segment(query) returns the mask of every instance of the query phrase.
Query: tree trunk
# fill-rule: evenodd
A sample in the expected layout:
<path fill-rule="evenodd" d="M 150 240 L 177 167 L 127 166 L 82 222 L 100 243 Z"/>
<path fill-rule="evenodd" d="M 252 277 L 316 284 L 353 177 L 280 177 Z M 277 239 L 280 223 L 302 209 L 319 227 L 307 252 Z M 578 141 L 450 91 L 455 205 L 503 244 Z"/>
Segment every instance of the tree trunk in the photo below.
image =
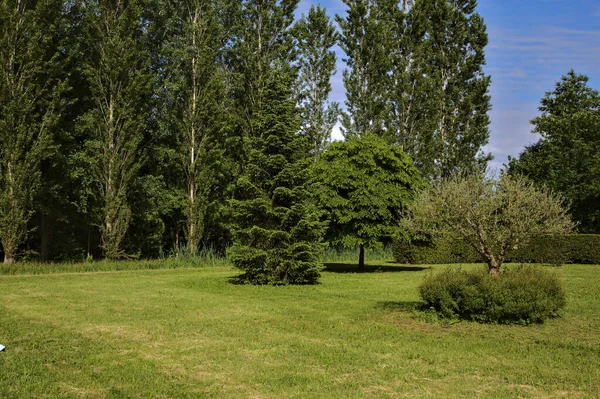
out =
<path fill-rule="evenodd" d="M 4 264 L 10 264 L 14 263 L 15 259 L 14 258 L 14 254 L 8 251 L 5 252 L 4 260 Z"/>
<path fill-rule="evenodd" d="M 495 276 L 499 274 L 499 271 L 501 266 L 501 262 L 495 259 L 492 259 L 487 261 L 488 267 L 488 273 L 491 275 L 495 275 Z"/>
<path fill-rule="evenodd" d="M 52 226 L 47 215 L 42 215 L 41 217 L 40 236 L 41 234 L 40 247 L 40 262 L 48 262 L 49 256 L 49 250 L 51 238 L 52 230 Z"/>
<path fill-rule="evenodd" d="M 91 231 L 92 230 L 88 229 L 87 234 L 87 255 L 86 259 L 89 260 L 91 259 Z"/>
<path fill-rule="evenodd" d="M 180 255 L 180 251 L 179 234 L 179 227 L 177 227 L 175 238 L 175 249 L 176 257 L 179 257 Z"/>
<path fill-rule="evenodd" d="M 360 272 L 364 272 L 365 270 L 364 253 L 365 255 L 364 246 L 361 244 L 359 248 L 359 260 L 358 271 Z"/>

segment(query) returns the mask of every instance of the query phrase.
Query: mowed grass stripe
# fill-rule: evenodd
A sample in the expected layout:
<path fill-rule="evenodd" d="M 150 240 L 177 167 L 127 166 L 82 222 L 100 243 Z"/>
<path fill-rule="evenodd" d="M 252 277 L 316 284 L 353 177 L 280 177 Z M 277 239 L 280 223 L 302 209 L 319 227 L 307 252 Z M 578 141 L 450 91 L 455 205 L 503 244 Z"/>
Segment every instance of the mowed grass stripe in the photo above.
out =
<path fill-rule="evenodd" d="M 256 287 L 229 284 L 228 278 L 236 273 L 228 267 L 131 271 L 111 273 L 47 275 L 34 278 L 0 277 L 2 315 L 0 342 L 7 345 L 7 352 L 0 354 L 0 397 L 240 397 L 289 398 L 438 397 L 600 397 L 600 305 L 597 294 L 600 278 L 597 266 L 570 265 L 555 270 L 562 276 L 570 298 L 564 317 L 533 327 L 485 325 L 470 323 L 447 324 L 426 321 L 411 310 L 418 299 L 417 287 L 425 274 L 447 267 L 409 268 L 374 262 L 369 270 L 379 272 L 356 274 L 342 264 L 324 273 L 321 285 L 298 287 Z"/>

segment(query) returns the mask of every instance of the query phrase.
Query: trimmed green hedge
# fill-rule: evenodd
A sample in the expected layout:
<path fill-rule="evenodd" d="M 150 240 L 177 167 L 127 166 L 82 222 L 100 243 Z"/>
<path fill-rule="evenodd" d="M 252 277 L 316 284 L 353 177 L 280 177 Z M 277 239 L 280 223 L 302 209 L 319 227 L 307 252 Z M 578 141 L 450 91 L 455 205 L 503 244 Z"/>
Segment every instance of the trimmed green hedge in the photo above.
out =
<path fill-rule="evenodd" d="M 544 236 L 535 238 L 527 245 L 514 250 L 507 255 L 506 262 L 523 263 L 566 264 L 600 264 L 600 235 L 581 234 L 564 236 Z M 395 260 L 397 263 L 420 264 L 476 263 L 481 262 L 481 257 L 471 246 L 461 241 L 440 243 L 434 246 L 430 241 L 416 240 L 409 242 L 403 239 L 395 239 L 392 248 Z"/>
<path fill-rule="evenodd" d="M 437 264 L 460 263 L 477 263 L 481 261 L 480 255 L 470 246 L 462 241 L 448 242 L 444 242 L 433 245 L 431 242 L 423 240 L 414 240 L 410 242 L 403 239 L 395 239 L 392 245 L 392 249 L 395 261 L 399 263 L 408 264 Z"/>

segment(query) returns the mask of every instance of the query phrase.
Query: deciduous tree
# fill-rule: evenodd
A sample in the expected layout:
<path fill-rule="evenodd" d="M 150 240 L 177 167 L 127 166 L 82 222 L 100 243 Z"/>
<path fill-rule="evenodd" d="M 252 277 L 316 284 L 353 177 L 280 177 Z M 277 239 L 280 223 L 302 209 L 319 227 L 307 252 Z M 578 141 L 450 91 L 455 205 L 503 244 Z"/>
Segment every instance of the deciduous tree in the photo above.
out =
<path fill-rule="evenodd" d="M 339 117 L 339 104 L 334 102 L 328 102 L 328 98 L 331 91 L 331 77 L 336 73 L 336 54 L 332 48 L 337 43 L 338 35 L 332 22 L 328 16 L 325 8 L 311 6 L 308 15 L 304 16 L 295 24 L 295 33 L 298 43 L 299 82 L 298 87 L 301 112 L 303 134 L 308 137 L 314 154 L 320 154 L 323 150 L 326 143 L 330 138 L 331 132 Z"/>
<path fill-rule="evenodd" d="M 336 142 L 331 144 L 314 167 L 315 184 L 319 186 L 318 195 L 319 206 L 326 211 L 326 216 L 329 223 L 328 238 L 331 243 L 351 248 L 359 246 L 359 271 L 364 270 L 364 248 L 378 245 L 384 239 L 389 238 L 398 232 L 398 224 L 407 206 L 411 204 L 423 184 L 418 171 L 414 166 L 410 157 L 397 146 L 391 146 L 383 139 L 372 134 L 361 137 L 350 137 L 344 142 Z"/>
<path fill-rule="evenodd" d="M 484 47 L 489 43 L 483 18 L 476 12 L 477 0 L 416 0 L 405 19 L 404 30 L 400 30 L 396 48 L 393 53 L 395 67 L 392 76 L 402 82 L 403 89 L 391 91 L 400 124 L 394 131 L 398 134 L 397 141 L 401 144 L 407 143 L 407 151 L 415 160 L 423 174 L 432 180 L 446 178 L 456 172 L 467 173 L 484 170 L 491 156 L 482 152 L 482 148 L 488 142 L 490 121 L 487 113 L 491 108 L 488 91 L 491 80 L 482 70 L 485 60 Z"/>
<path fill-rule="evenodd" d="M 396 13 L 397 0 L 343 0 L 348 8 L 345 16 L 337 15 L 336 19 L 341 31 L 340 45 L 346 55 L 345 62 L 348 68 L 343 72 L 344 85 L 346 89 L 346 111 L 342 113 L 342 122 L 343 132 L 346 137 L 355 136 L 362 136 L 371 133 L 390 139 L 391 132 L 385 128 L 385 121 L 389 118 L 388 79 L 391 66 L 390 52 L 393 46 L 392 25 L 392 16 Z"/>
<path fill-rule="evenodd" d="M 555 89 L 546 93 L 539 108 L 541 115 L 531 120 L 534 127 L 533 133 L 541 134 L 540 140 L 523 151 L 518 158 L 509 159 L 509 172 L 513 174 L 522 174 L 539 184 L 561 193 L 568 199 L 572 216 L 579 224 L 578 228 L 583 232 L 600 233 L 600 156 L 600 93 L 588 86 L 588 77 L 571 71 L 557 82 Z"/>
<path fill-rule="evenodd" d="M 227 18 L 227 5 L 225 1 L 209 2 L 201 0 L 169 0 L 167 9 L 170 11 L 164 55 L 165 59 L 164 70 L 168 96 L 165 123 L 175 142 L 175 150 L 172 155 L 177 158 L 185 183 L 183 190 L 185 199 L 185 234 L 188 250 L 192 254 L 196 253 L 199 243 L 203 237 L 206 212 L 213 190 L 215 170 L 214 166 L 220 158 L 219 143 L 226 127 L 226 115 L 230 92 L 225 65 L 222 60 L 224 47 L 231 38 L 231 27 L 225 25 L 230 22 Z"/>
<path fill-rule="evenodd" d="M 53 130 L 58 123 L 63 102 L 61 95 L 67 87 L 66 82 L 62 79 L 61 58 L 58 52 L 57 34 L 62 14 L 61 2 L 49 0 L 39 1 L 18 1 L 2 0 L 0 4 L 0 237 L 4 253 L 4 264 L 13 262 L 18 250 L 28 233 L 27 225 L 33 212 L 31 202 L 40 185 L 41 161 L 49 157 L 53 139 Z"/>
<path fill-rule="evenodd" d="M 526 244 L 533 237 L 544 234 L 566 234 L 572 231 L 573 224 L 564 207 L 562 198 L 542 188 L 538 188 L 522 177 L 503 174 L 498 179 L 480 174 L 464 176 L 455 176 L 422 192 L 419 198 L 410 209 L 410 216 L 403 225 L 415 234 L 426 234 L 434 239 L 463 240 L 476 250 L 487 265 L 490 274 L 497 274 L 508 252 Z"/>
<path fill-rule="evenodd" d="M 93 0 L 86 2 L 85 21 L 88 41 L 91 47 L 91 56 L 83 67 L 90 89 L 94 105 L 82 120 L 82 128 L 89 131 L 90 137 L 84 144 L 85 148 L 83 159 L 96 186 L 96 194 L 102 207 L 100 225 L 104 255 L 111 260 L 125 255 L 122 244 L 131 219 L 131 210 L 128 197 L 131 186 L 143 162 L 141 145 L 144 137 L 151 85 L 148 51 L 145 47 L 145 31 L 143 15 L 144 5 L 141 0 L 123 1 Z"/>

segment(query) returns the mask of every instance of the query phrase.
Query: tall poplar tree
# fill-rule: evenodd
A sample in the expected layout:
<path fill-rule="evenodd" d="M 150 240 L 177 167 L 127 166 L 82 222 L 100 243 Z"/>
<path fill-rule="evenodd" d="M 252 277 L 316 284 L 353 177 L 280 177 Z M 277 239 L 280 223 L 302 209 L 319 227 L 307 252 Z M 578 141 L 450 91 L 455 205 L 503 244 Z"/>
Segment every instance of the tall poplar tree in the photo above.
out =
<path fill-rule="evenodd" d="M 131 186 L 142 164 L 141 144 L 143 140 L 151 86 L 148 55 L 145 46 L 145 30 L 143 16 L 144 4 L 139 0 L 90 0 L 85 3 L 87 39 L 91 50 L 91 56 L 83 67 L 89 86 L 94 105 L 82 120 L 82 127 L 89 131 L 90 138 L 85 142 L 85 161 L 96 187 L 96 194 L 101 205 L 101 220 L 97 221 L 100 226 L 103 251 L 106 258 L 113 259 L 125 256 L 122 244 L 131 219 L 131 210 L 128 197 Z"/>
<path fill-rule="evenodd" d="M 27 226 L 32 214 L 31 202 L 40 185 L 41 161 L 49 156 L 53 131 L 59 120 L 62 104 L 61 93 L 66 89 L 66 82 L 59 80 L 61 69 L 61 58 L 58 54 L 56 36 L 62 12 L 61 2 L 51 0 L 29 1 L 1 0 L 0 5 L 0 237 L 4 253 L 4 263 L 12 263 L 28 232 Z"/>
<path fill-rule="evenodd" d="M 294 90 L 297 74 L 295 66 L 294 41 L 290 30 L 298 0 L 248 0 L 243 2 L 241 25 L 234 44 L 232 64 L 238 76 L 239 86 L 236 91 L 239 120 L 239 131 L 243 148 L 243 161 L 240 168 L 241 172 L 234 186 L 233 198 L 230 202 L 234 226 L 234 245 L 230 252 L 232 263 L 244 273 L 239 277 L 241 281 L 256 284 L 295 284 L 316 283 L 320 268 L 317 258 L 319 253 L 322 230 L 317 209 L 308 202 L 309 188 L 307 168 L 310 144 L 305 136 L 299 134 L 300 122 Z"/>
<path fill-rule="evenodd" d="M 421 97 L 417 102 L 428 118 L 434 118 L 435 123 L 432 127 L 431 121 L 422 123 L 416 131 L 403 133 L 417 134 L 426 145 L 418 147 L 418 152 L 410 153 L 420 164 L 423 175 L 435 180 L 449 176 L 458 171 L 470 172 L 484 169 L 491 155 L 482 153 L 482 147 L 488 143 L 490 119 L 487 114 L 491 107 L 488 91 L 491 80 L 482 70 L 485 60 L 484 47 L 489 43 L 483 18 L 476 12 L 477 0 L 416 0 L 410 11 L 410 29 L 407 33 L 414 36 L 408 40 L 413 51 L 406 53 L 417 72 L 410 75 L 407 87 L 415 86 L 414 97 Z M 397 141 L 402 142 L 405 137 L 399 137 Z"/>
<path fill-rule="evenodd" d="M 437 112 L 437 103 L 432 100 L 432 94 L 438 90 L 434 81 L 427 76 L 426 54 L 430 51 L 423 44 L 424 28 L 421 22 L 409 8 L 413 3 L 404 1 L 401 8 L 393 10 L 390 15 L 393 21 L 392 29 L 389 33 L 393 38 L 393 44 L 390 49 L 390 73 L 388 81 L 389 86 L 387 90 L 389 105 L 389 113 L 386 119 L 386 128 L 390 133 L 391 141 L 402 146 L 403 150 L 411 156 L 415 164 L 421 170 L 426 169 L 434 163 L 435 156 L 430 151 L 433 146 L 433 132 L 436 128 Z"/>
<path fill-rule="evenodd" d="M 208 2 L 201 0 L 168 0 L 170 15 L 167 32 L 167 42 L 165 48 L 165 61 L 166 82 L 169 93 L 167 116 L 167 127 L 175 141 L 175 153 L 185 181 L 184 187 L 185 207 L 185 235 L 190 253 L 195 253 L 203 236 L 207 208 L 214 183 L 215 165 L 220 159 L 219 143 L 227 125 L 226 115 L 230 89 L 223 59 L 224 46 L 231 38 L 228 14 L 230 7 L 227 1 Z"/>
<path fill-rule="evenodd" d="M 340 44 L 346 55 L 345 62 L 348 68 L 344 72 L 344 85 L 346 89 L 346 112 L 342 113 L 342 123 L 343 131 L 346 136 L 363 136 L 370 132 L 390 140 L 390 133 L 385 127 L 385 122 L 389 116 L 389 108 L 387 92 L 391 58 L 389 54 L 393 45 L 393 38 L 391 34 L 393 21 L 392 17 L 396 10 L 397 0 L 343 0 L 348 8 L 345 18 L 337 14 L 336 19 L 341 30 L 341 37 Z"/>
<path fill-rule="evenodd" d="M 301 108 L 302 128 L 303 134 L 309 138 L 314 155 L 322 152 L 325 144 L 330 138 L 332 129 L 338 121 L 339 113 L 339 104 L 334 102 L 327 102 L 331 91 L 331 78 L 336 72 L 336 54 L 332 49 L 339 39 L 334 25 L 326 12 L 325 8 L 311 6 L 308 15 L 304 16 L 295 24 L 295 35 L 298 41 L 299 63 L 299 101 Z"/>

